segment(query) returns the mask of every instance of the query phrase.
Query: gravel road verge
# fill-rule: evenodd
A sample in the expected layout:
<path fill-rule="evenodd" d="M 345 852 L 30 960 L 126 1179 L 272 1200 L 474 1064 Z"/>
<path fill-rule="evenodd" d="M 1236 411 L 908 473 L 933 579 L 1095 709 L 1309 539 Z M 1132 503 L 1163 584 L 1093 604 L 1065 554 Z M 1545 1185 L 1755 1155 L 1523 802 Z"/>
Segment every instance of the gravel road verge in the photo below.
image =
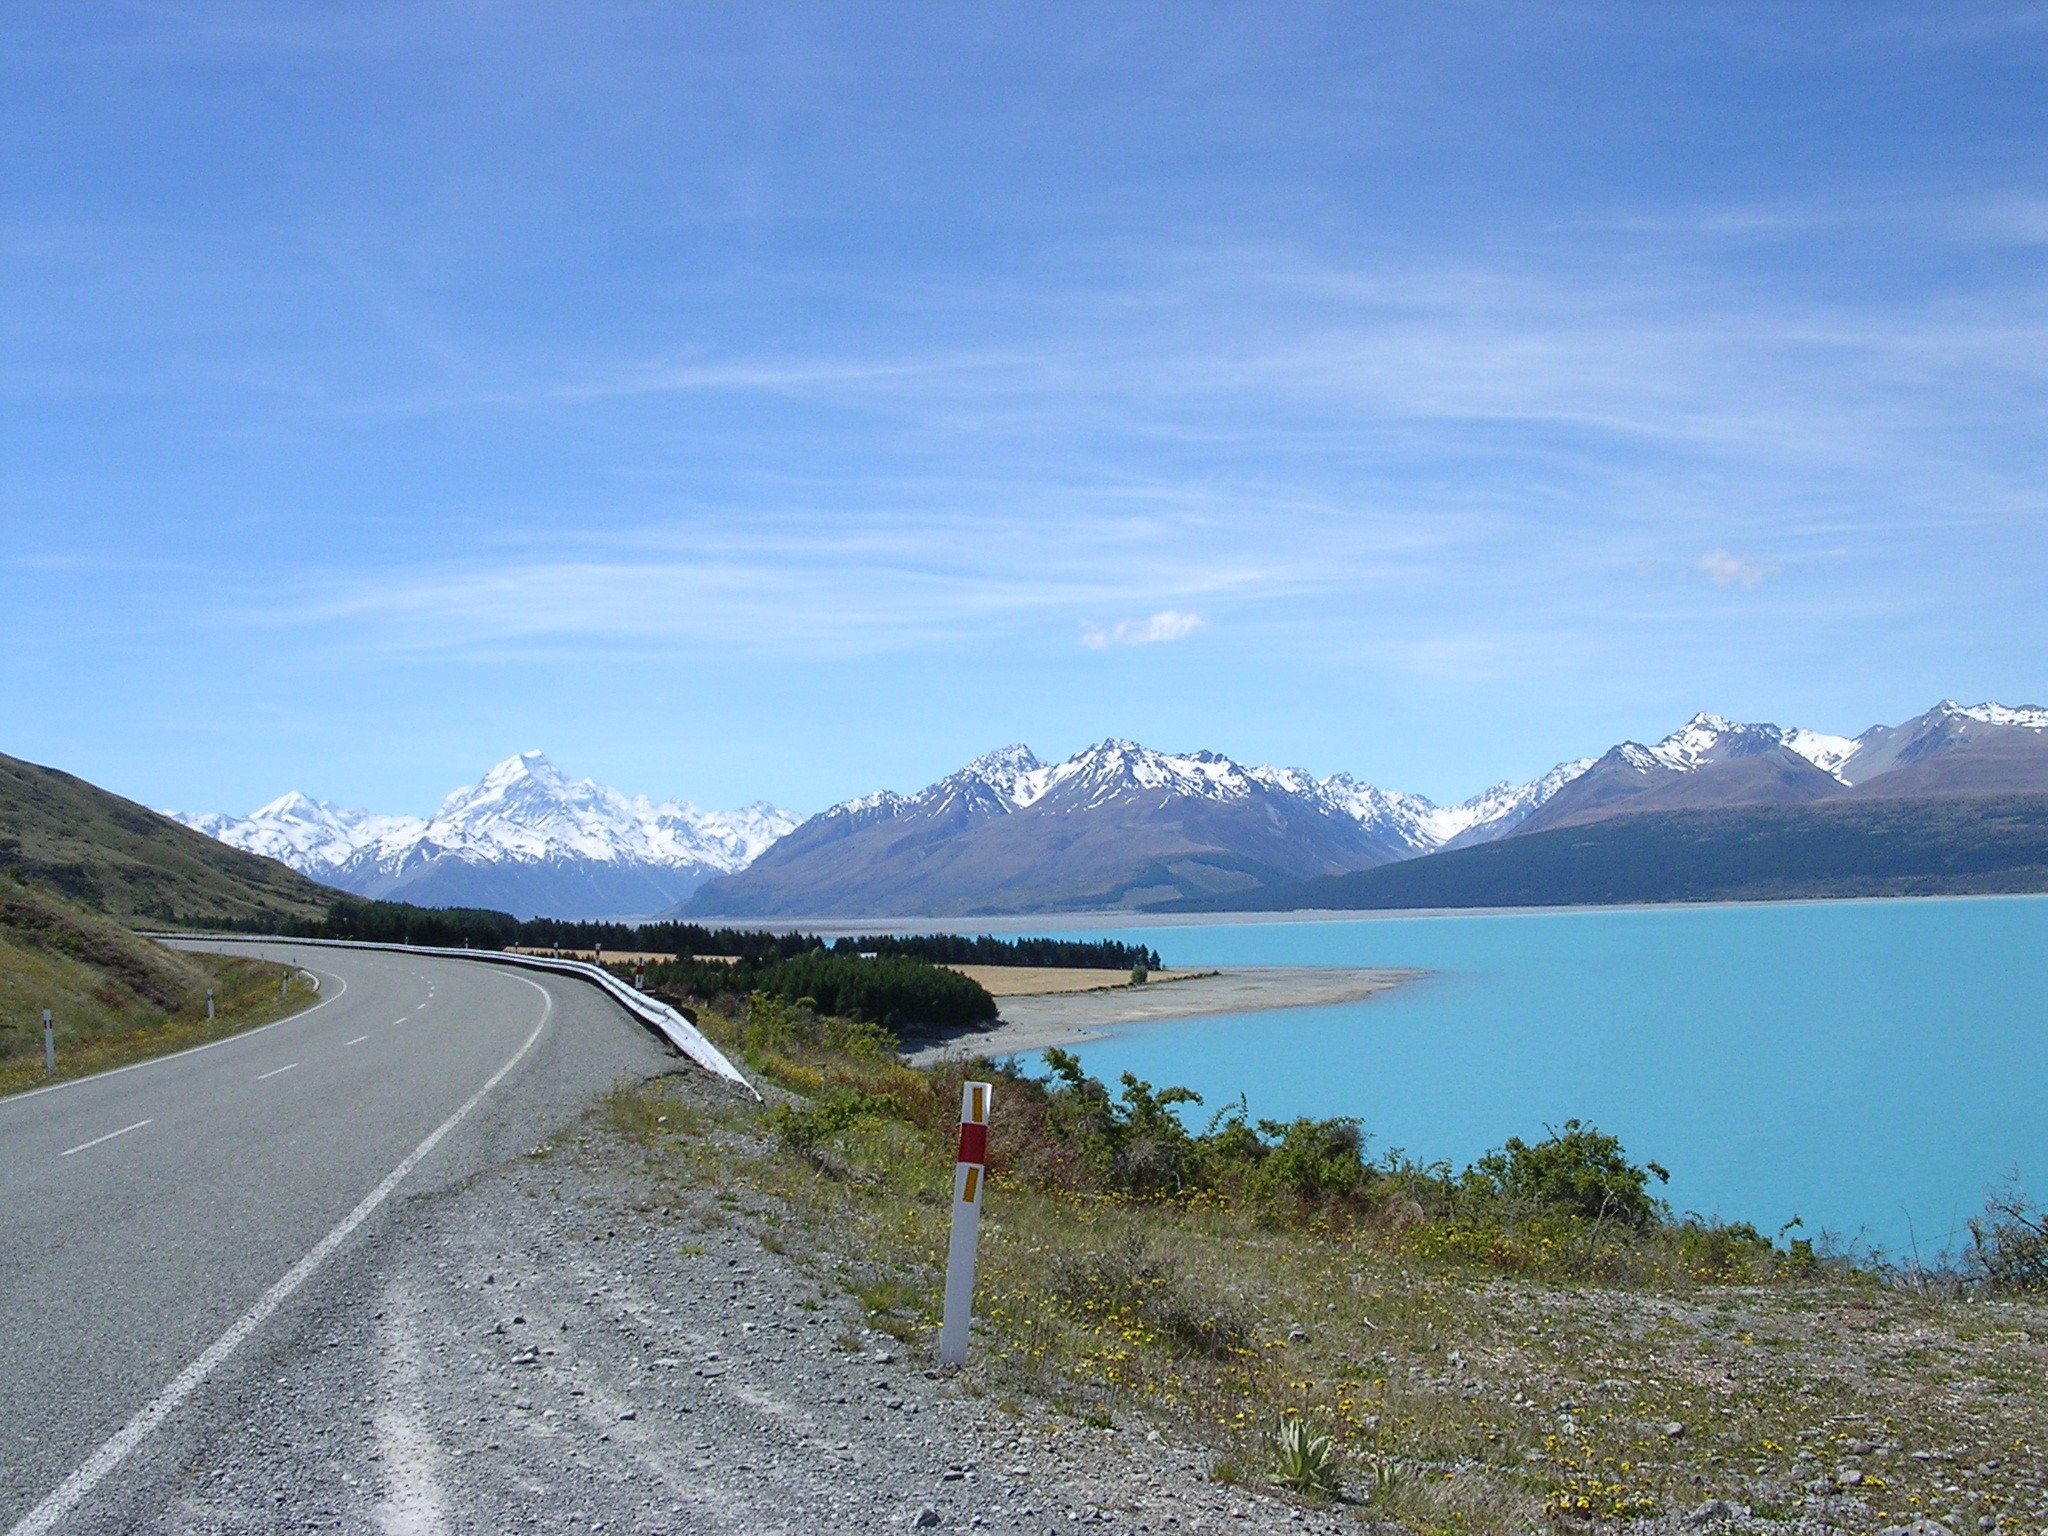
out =
<path fill-rule="evenodd" d="M 401 1202 L 382 1235 L 339 1264 L 307 1304 L 216 1396 L 218 1418 L 189 1450 L 169 1505 L 134 1518 L 134 1528 L 178 1532 L 839 1532 L 894 1528 L 1037 1533 L 1086 1527 L 1155 1532 L 1356 1530 L 1350 1517 L 1203 1480 L 1206 1458 L 1135 1426 L 1096 1429 L 1039 1404 L 997 1403 L 926 1370 L 926 1361 L 862 1325 L 860 1307 L 811 1268 L 765 1244 L 761 1195 L 713 1186 L 658 1206 L 600 1129 L 585 1128 L 440 1191 Z M 685 1100 L 725 1091 L 692 1074 L 679 1079 Z"/>

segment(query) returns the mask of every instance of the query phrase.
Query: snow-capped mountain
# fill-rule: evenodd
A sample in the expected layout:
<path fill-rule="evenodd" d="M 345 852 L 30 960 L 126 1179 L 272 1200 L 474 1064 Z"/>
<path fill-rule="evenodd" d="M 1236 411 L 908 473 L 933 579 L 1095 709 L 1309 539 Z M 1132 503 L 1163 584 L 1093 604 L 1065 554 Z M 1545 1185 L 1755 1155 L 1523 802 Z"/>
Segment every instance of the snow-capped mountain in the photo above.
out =
<path fill-rule="evenodd" d="M 1617 745 L 1523 823 L 1525 832 L 1578 824 L 1627 813 L 1771 804 L 1807 804 L 1848 795 L 1891 797 L 2048 790 L 2048 711 L 1990 703 L 1964 707 L 1947 700 L 1900 726 L 1873 726 L 1855 738 L 1734 721 L 1703 713 L 1652 746 L 1629 741 Z"/>
<path fill-rule="evenodd" d="M 1226 901 L 1249 889 L 1359 870 L 1517 835 L 1644 811 L 1805 804 L 1841 796 L 2048 790 L 2048 710 L 1946 703 L 1899 727 L 1875 727 L 1855 738 L 1700 714 L 1654 744 L 1621 742 L 1599 758 L 1573 759 L 1526 783 L 1506 782 L 1451 806 L 1337 775 L 1242 764 L 1213 752 L 1165 753 L 1113 738 L 1050 765 L 1020 744 L 989 753 L 915 794 L 879 792 L 832 807 L 795 830 L 742 872 L 710 881 L 685 906 L 691 914 L 737 916 L 934 915 L 1149 906 L 1185 898 Z"/>
<path fill-rule="evenodd" d="M 453 791 L 431 819 L 391 816 L 337 807 L 293 792 L 242 818 L 208 814 L 165 813 L 232 846 L 277 859 L 313 878 L 360 895 L 429 904 L 496 907 L 524 915 L 587 917 L 646 915 L 683 899 L 708 877 L 740 871 L 800 819 L 763 803 L 728 812 L 706 812 L 684 802 L 653 802 L 590 781 L 568 779 L 540 752 L 527 752 L 498 763 L 478 784 Z"/>
<path fill-rule="evenodd" d="M 1848 798 L 2048 793 L 2048 709 L 1946 701 L 1898 726 L 1874 726 L 1854 738 L 1700 714 L 1653 744 L 1623 741 L 1596 758 L 1572 759 L 1527 782 L 1505 781 L 1457 804 L 1295 768 L 1246 765 L 1214 752 L 1167 753 L 1115 738 L 1049 764 L 1021 744 L 994 750 L 912 795 L 879 790 L 803 821 L 763 804 L 724 814 L 636 797 L 560 774 L 539 752 L 505 760 L 426 819 L 368 814 L 288 794 L 249 817 L 179 816 L 187 825 L 347 890 L 434 905 L 477 905 L 554 916 L 623 916 L 656 912 L 724 917 L 917 916 L 1152 906 L 1188 898 L 1228 901 L 1243 893 L 1628 814 L 1813 803 Z"/>
<path fill-rule="evenodd" d="M 1340 816 L 1411 854 L 1504 834 L 1595 761 L 1589 758 L 1562 763 L 1537 779 L 1518 785 L 1505 781 L 1463 802 L 1441 807 L 1422 796 L 1381 789 L 1342 773 L 1321 780 L 1302 769 L 1243 765 L 1214 752 L 1166 754 L 1126 740 L 1109 739 L 1056 764 L 1043 764 L 1026 745 L 1012 745 L 984 755 L 913 796 L 883 791 L 833 806 L 820 817 L 866 822 L 912 815 L 941 816 L 951 813 L 1001 815 L 1048 803 L 1062 815 L 1081 813 L 1118 800 L 1152 795 L 1238 802 L 1263 792 L 1288 797 Z"/>
<path fill-rule="evenodd" d="M 1591 763 L 1566 763 L 1527 785 L 1501 785 L 1456 806 L 1438 806 L 1426 798 L 1378 788 L 1342 774 L 1320 779 L 1302 769 L 1244 765 L 1214 752 L 1168 753 L 1112 738 L 1050 765 L 1020 744 L 989 753 L 913 795 L 883 791 L 842 803 L 811 819 L 740 874 L 707 883 L 683 910 L 730 916 L 967 913 L 1076 907 L 1135 907 L 1192 894 L 1212 895 L 1412 858 L 1459 840 L 1480 840 L 1506 833 Z"/>

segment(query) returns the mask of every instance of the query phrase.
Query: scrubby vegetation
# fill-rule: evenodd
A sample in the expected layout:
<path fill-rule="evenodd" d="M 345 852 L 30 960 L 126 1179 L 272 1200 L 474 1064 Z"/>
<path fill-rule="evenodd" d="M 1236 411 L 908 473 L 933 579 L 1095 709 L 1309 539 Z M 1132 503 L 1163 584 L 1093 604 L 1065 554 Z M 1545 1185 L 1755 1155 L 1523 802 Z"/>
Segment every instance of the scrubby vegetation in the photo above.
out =
<path fill-rule="evenodd" d="M 910 956 L 939 964 L 1103 969 L 1107 970 L 1160 969 L 1161 961 L 1157 950 L 1113 940 L 1065 940 L 1031 936 L 1006 940 L 987 935 L 930 934 L 922 935 L 876 935 L 836 940 L 836 952 Z"/>
<path fill-rule="evenodd" d="M 1356 1120 L 1260 1120 L 1243 1101 L 1212 1108 L 1174 1087 L 1094 1080 L 1073 1056 L 1050 1052 L 1042 1075 L 990 1062 L 911 1069 L 886 1030 L 759 993 L 699 1021 L 769 1087 L 772 1109 L 730 1103 L 719 1126 L 673 1141 L 665 1178 L 739 1181 L 784 1203 L 774 1233 L 861 1299 L 874 1329 L 922 1345 L 936 1323 L 960 1082 L 971 1073 L 997 1083 L 971 1390 L 1051 1400 L 1087 1424 L 1166 1423 L 1213 1445 L 1217 1480 L 1258 1479 L 1318 1500 L 1339 1492 L 1371 1519 L 1418 1531 L 1484 1533 L 1614 1526 L 1727 1498 L 1770 1520 L 1809 1514 L 1846 1529 L 1873 1530 L 1926 1513 L 1961 1528 L 2036 1529 L 2048 1522 L 2048 1465 L 2034 1439 L 2048 1415 L 2048 1314 L 2035 1301 L 1961 1303 L 1755 1232 L 1673 1212 L 1654 1194 L 1661 1174 L 1594 1127 L 1573 1121 L 1455 1169 L 1379 1152 Z M 2040 1214 L 2021 1200 L 1991 1241 L 2023 1261 Z"/>
<path fill-rule="evenodd" d="M 1090 941 L 1029 937 L 1014 939 L 950 934 L 845 936 L 830 942 L 807 933 L 705 927 L 681 922 L 620 923 L 539 918 L 526 920 L 488 909 L 432 908 L 349 897 L 333 900 L 323 917 L 294 919 L 278 930 L 290 936 L 417 944 L 434 947 L 535 948 L 671 955 L 677 957 L 736 957 L 759 965 L 824 950 L 840 956 L 900 957 L 947 965 L 969 964 L 1129 970 L 1141 966 L 1159 969 L 1158 951 L 1113 940 Z"/>
<path fill-rule="evenodd" d="M 872 959 L 815 950 L 792 957 L 761 962 L 743 958 L 731 963 L 693 960 L 658 962 L 646 969 L 646 984 L 650 992 L 702 1003 L 755 994 L 895 1030 L 921 1027 L 955 1029 L 991 1022 L 997 1017 L 997 1005 L 981 984 L 955 971 L 907 957 L 882 955 Z"/>

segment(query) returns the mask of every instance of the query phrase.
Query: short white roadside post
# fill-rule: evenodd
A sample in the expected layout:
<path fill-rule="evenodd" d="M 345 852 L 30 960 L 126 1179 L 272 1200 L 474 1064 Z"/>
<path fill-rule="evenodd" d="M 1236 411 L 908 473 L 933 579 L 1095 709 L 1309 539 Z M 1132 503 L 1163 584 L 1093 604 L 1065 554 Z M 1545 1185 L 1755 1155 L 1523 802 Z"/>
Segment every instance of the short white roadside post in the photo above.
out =
<path fill-rule="evenodd" d="M 962 1105 L 940 1350 L 940 1365 L 950 1367 L 965 1365 L 968 1349 L 981 1204 L 986 1183 L 987 1133 L 992 1084 L 970 1080 L 962 1085 Z"/>
<path fill-rule="evenodd" d="M 53 1011 L 45 1008 L 42 1013 L 42 1018 L 46 1065 L 46 1076 L 54 1076 L 55 1058 Z"/>
<path fill-rule="evenodd" d="M 288 998 L 289 994 L 290 978 L 289 972 L 280 977 L 280 999 Z"/>
<path fill-rule="evenodd" d="M 208 1020 L 213 1020 L 216 1016 L 215 994 L 213 989 L 208 989 L 206 1000 L 207 1016 Z"/>

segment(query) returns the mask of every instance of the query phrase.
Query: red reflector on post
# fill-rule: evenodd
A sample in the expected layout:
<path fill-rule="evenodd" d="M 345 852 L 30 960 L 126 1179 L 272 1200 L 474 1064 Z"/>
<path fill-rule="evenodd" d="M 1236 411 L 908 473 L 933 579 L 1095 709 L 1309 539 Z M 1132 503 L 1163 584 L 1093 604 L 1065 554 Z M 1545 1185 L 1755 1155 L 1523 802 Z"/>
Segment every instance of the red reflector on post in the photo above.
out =
<path fill-rule="evenodd" d="M 957 1162 L 985 1165 L 988 1131 L 986 1124 L 966 1123 L 961 1125 L 957 1158 Z"/>

